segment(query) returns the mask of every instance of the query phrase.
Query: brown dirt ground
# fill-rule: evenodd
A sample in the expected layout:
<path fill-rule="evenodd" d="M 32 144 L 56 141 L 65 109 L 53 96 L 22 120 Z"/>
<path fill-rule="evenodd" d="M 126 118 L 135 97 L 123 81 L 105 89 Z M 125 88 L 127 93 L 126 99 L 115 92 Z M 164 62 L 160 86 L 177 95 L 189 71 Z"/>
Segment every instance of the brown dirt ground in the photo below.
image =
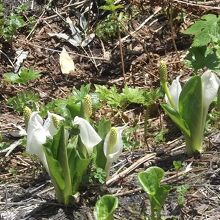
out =
<path fill-rule="evenodd" d="M 93 207 L 99 195 L 109 192 L 119 196 L 119 207 L 115 215 L 115 219 L 142 219 L 149 214 L 149 202 L 145 193 L 140 190 L 137 181 L 137 173 L 152 165 L 157 165 L 166 170 L 165 182 L 172 185 L 172 189 L 163 211 L 163 215 L 167 219 L 220 219 L 220 133 L 216 131 L 207 134 L 205 139 L 206 151 L 199 158 L 190 158 L 185 155 L 183 149 L 184 143 L 181 136 L 162 113 L 158 100 L 156 111 L 149 120 L 149 130 L 148 143 L 144 143 L 143 127 L 136 131 L 136 135 L 141 145 L 133 151 L 125 151 L 120 158 L 115 170 L 128 168 L 149 153 L 155 153 L 154 157 L 141 163 L 125 177 L 117 179 L 113 184 L 100 188 L 93 185 L 83 191 L 77 204 L 73 207 L 65 207 L 56 203 L 51 182 L 38 161 L 24 153 L 24 147 L 19 146 L 7 157 L 0 153 L 0 220 L 38 219 L 93 219 Z M 52 1 L 51 8 L 45 9 L 47 1 L 36 1 L 34 9 L 27 12 L 26 16 L 34 15 L 36 19 L 36 24 L 30 34 L 25 30 L 21 30 L 9 45 L 2 42 L 1 49 L 7 56 L 0 52 L 0 131 L 5 139 L 12 141 L 17 140 L 8 133 L 15 128 L 10 123 L 24 126 L 22 117 L 9 108 L 6 103 L 7 99 L 22 91 L 29 89 L 40 94 L 42 101 L 46 103 L 58 97 L 62 98 L 71 92 L 73 87 L 79 88 L 82 84 L 91 83 L 91 84 L 116 85 L 119 89 L 123 88 L 124 82 L 122 74 L 119 48 L 117 39 L 102 43 L 97 37 L 83 50 L 47 34 L 56 31 L 69 32 L 62 19 L 68 16 L 74 19 L 75 3 L 81 1 Z M 163 9 L 168 5 L 167 1 L 160 1 L 126 0 L 121 2 L 129 8 L 136 7 L 141 11 L 130 23 L 128 32 L 130 33 L 138 28 L 142 22 L 150 16 L 153 16 L 142 28 L 123 41 L 124 60 L 126 83 L 130 86 L 134 86 L 146 89 L 159 87 L 158 68 L 158 63 L 161 58 L 167 61 L 171 80 L 177 75 L 189 76 L 192 72 L 182 64 L 182 60 L 192 40 L 180 33 L 182 29 L 188 26 L 197 18 L 203 14 L 209 12 L 219 13 L 218 9 L 211 7 L 219 7 L 218 1 L 214 4 L 206 2 L 205 6 L 197 5 L 192 1 L 173 1 L 173 7 L 176 13 L 184 10 L 187 16 L 185 22 L 174 21 L 175 40 L 178 52 L 174 48 L 169 23 Z M 42 74 L 40 79 L 34 81 L 25 86 L 19 85 L 11 85 L 2 81 L 2 74 L 14 70 L 9 61 L 14 62 L 15 52 L 19 48 L 29 52 L 28 57 L 21 66 L 32 68 Z M 63 75 L 60 70 L 59 55 L 63 46 L 70 52 L 76 65 L 76 72 L 69 75 Z M 192 163 L 192 169 L 189 173 L 182 175 L 173 169 L 172 160 L 179 160 L 186 164 Z M 175 186 L 188 183 L 189 189 L 185 197 L 185 202 L 181 207 L 177 203 L 177 194 Z M 161 126 L 168 127 L 168 136 L 165 142 L 159 144 L 155 143 L 151 133 L 160 130 Z M 138 120 L 143 125 L 143 109 L 134 108 L 130 111 L 124 113 L 134 121 Z M 83 10 L 91 1 L 87 0 L 80 4 L 77 10 Z M 14 1 L 5 1 L 9 7 L 15 7 Z M 91 18 L 90 30 L 98 18 Z M 107 109 L 110 119 L 115 113 L 111 110 Z M 116 121 L 122 122 L 120 116 Z M 159 9 L 158 14 L 152 14 Z M 105 110 L 99 114 L 106 114 Z M 98 17 L 95 7 L 94 12 Z"/>

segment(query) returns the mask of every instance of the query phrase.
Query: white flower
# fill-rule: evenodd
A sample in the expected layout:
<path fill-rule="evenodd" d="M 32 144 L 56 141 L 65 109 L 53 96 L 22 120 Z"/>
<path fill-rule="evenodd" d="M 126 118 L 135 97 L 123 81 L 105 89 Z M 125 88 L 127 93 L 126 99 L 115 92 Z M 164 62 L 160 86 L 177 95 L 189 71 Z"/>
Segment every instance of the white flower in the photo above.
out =
<path fill-rule="evenodd" d="M 79 126 L 80 134 L 79 133 L 82 142 L 86 148 L 89 154 L 91 154 L 93 150 L 93 147 L 97 145 L 102 139 L 100 137 L 96 132 L 93 127 L 92 127 L 88 121 L 80 117 L 77 116 L 74 118 L 73 125 L 77 125 Z"/>
<path fill-rule="evenodd" d="M 38 113 L 39 112 L 33 112 L 30 117 L 29 122 L 28 120 L 27 135 L 27 146 L 26 150 L 29 154 L 36 155 L 40 159 L 47 171 L 49 170 L 48 167 L 45 154 L 43 148 L 43 144 L 45 144 L 47 139 L 47 138 L 51 138 L 56 134 L 57 130 L 53 122 L 53 116 L 59 118 L 57 119 L 63 120 L 63 118 L 62 117 L 48 112 L 48 117 L 44 123 L 43 124 L 43 120 L 41 117 Z"/>
<path fill-rule="evenodd" d="M 209 70 L 208 70 L 201 75 L 202 85 L 202 89 L 203 105 L 206 110 L 208 110 L 208 108 L 211 103 L 216 96 L 220 85 L 220 81 L 218 77 L 214 73 Z M 176 108 L 178 111 L 179 97 L 182 90 L 182 89 L 181 85 L 179 81 L 180 76 L 178 76 L 172 83 L 170 87 L 169 86 L 169 91 L 172 99 L 173 99 Z M 166 95 L 165 98 L 165 100 L 169 105 L 170 103 L 168 99 Z"/>
<path fill-rule="evenodd" d="M 125 128 L 125 126 L 121 127 L 112 127 L 106 136 L 104 142 L 104 146 L 103 148 L 104 154 L 107 160 L 105 169 L 107 173 L 107 175 L 109 175 L 109 171 L 112 164 L 112 163 L 116 161 L 120 155 L 123 149 L 123 146 L 122 133 Z"/>
<path fill-rule="evenodd" d="M 174 80 L 173 81 L 170 87 L 169 86 L 169 90 L 171 97 L 172 98 L 176 109 L 178 110 L 179 101 L 179 97 L 182 90 L 181 84 L 180 84 L 179 80 L 180 76 L 179 76 Z M 167 94 L 165 97 L 165 101 L 170 105 L 170 103 L 167 97 Z"/>
<path fill-rule="evenodd" d="M 209 106 L 213 100 L 216 96 L 220 85 L 220 81 L 219 79 L 214 73 L 209 70 L 205 71 L 201 77 L 202 81 L 202 86 L 203 92 L 202 90 L 203 98 L 203 103 L 205 108 L 208 109 Z"/>

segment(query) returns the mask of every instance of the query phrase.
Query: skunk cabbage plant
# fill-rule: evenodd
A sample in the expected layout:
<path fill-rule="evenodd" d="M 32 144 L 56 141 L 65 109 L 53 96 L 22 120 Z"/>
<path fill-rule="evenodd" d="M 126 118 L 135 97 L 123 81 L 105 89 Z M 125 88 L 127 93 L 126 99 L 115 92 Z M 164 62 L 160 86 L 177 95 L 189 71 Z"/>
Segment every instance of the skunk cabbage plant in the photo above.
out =
<path fill-rule="evenodd" d="M 57 129 L 55 125 L 57 120 L 61 120 L 65 119 L 58 115 L 48 112 L 48 118 L 47 118 L 44 123 L 43 120 L 39 114 L 37 113 L 39 112 L 32 112 L 30 116 L 27 126 L 27 146 L 26 151 L 30 154 L 36 155 L 41 161 L 48 172 L 48 167 L 45 155 L 43 148 L 43 144 L 45 144 L 48 137 L 49 139 L 53 138 L 57 131 Z"/>
<path fill-rule="evenodd" d="M 103 195 L 96 203 L 95 209 L 94 211 L 95 219 L 98 220 L 112 220 L 114 219 L 113 215 L 115 211 L 115 210 L 118 206 L 118 198 L 114 196 L 110 195 Z"/>
<path fill-rule="evenodd" d="M 71 102 L 67 108 L 69 112 L 64 118 L 53 113 L 48 112 L 48 116 L 45 121 L 37 112 L 32 112 L 27 106 L 24 110 L 24 116 L 27 129 L 27 146 L 26 151 L 30 154 L 36 155 L 41 161 L 48 173 L 54 186 L 56 197 L 59 203 L 70 205 L 74 203 L 74 195 L 77 195 L 81 186 L 86 184 L 85 180 L 89 180 L 89 172 L 94 168 L 102 168 L 103 171 L 105 168 L 108 175 L 112 163 L 118 158 L 122 151 L 123 144 L 122 141 L 122 135 L 123 127 L 119 128 L 111 128 L 110 122 L 99 123 L 99 126 L 96 125 L 99 135 L 90 123 L 90 117 L 92 114 L 92 102 L 91 98 L 88 94 L 81 98 L 81 104 L 78 102 Z M 90 163 L 95 163 L 95 167 Z"/>
<path fill-rule="evenodd" d="M 123 149 L 123 146 L 122 133 L 125 127 L 124 126 L 122 127 L 112 127 L 106 136 L 104 141 L 104 145 L 103 149 L 106 160 L 105 169 L 107 177 L 109 177 L 109 172 L 112 165 L 112 163 L 116 161 L 120 155 Z"/>
<path fill-rule="evenodd" d="M 34 112 L 30 114 L 27 126 L 27 147 L 26 149 L 28 153 L 36 155 L 40 159 L 50 176 L 55 189 L 56 197 L 59 202 L 68 205 L 72 204 L 74 195 L 78 192 L 83 176 L 86 172 L 91 158 L 90 156 L 94 147 L 102 140 L 87 120 L 76 116 L 73 121 L 74 128 L 79 130 L 77 133 L 71 132 L 71 129 L 64 126 L 64 118 L 55 114 L 48 113 L 48 117 L 44 122 L 38 112 Z M 88 152 L 83 156 L 80 151 L 82 144 Z"/>
<path fill-rule="evenodd" d="M 202 152 L 203 148 L 202 147 L 203 138 L 206 119 L 208 112 L 209 106 L 213 100 L 217 95 L 218 90 L 220 85 L 220 81 L 218 77 L 213 72 L 209 71 L 204 72 L 202 76 L 194 76 L 189 79 L 183 88 L 181 87 L 178 76 L 167 90 L 166 81 L 161 81 L 162 88 L 164 89 L 166 95 L 165 98 L 168 104 L 161 104 L 164 110 L 173 121 L 181 130 L 185 138 L 186 142 L 186 150 L 189 155 L 197 154 Z"/>
<path fill-rule="evenodd" d="M 165 203 L 165 201 L 167 197 L 171 187 L 168 185 L 161 184 L 161 181 L 164 175 L 164 170 L 159 167 L 153 166 L 142 172 L 138 173 L 138 178 L 139 182 L 144 190 L 147 194 L 149 198 L 150 202 L 151 210 L 151 220 L 158 220 L 162 219 L 161 216 L 161 211 Z"/>

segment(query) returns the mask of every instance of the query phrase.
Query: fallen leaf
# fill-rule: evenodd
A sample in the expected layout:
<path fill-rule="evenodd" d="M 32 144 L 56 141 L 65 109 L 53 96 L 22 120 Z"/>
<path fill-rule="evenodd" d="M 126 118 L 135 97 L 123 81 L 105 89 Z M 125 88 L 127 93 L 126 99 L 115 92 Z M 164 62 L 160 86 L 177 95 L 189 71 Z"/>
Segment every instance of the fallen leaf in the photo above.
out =
<path fill-rule="evenodd" d="M 70 73 L 75 71 L 75 67 L 74 63 L 72 59 L 69 55 L 64 47 L 63 46 L 62 52 L 60 54 L 60 62 L 61 70 L 63 74 L 70 74 Z"/>

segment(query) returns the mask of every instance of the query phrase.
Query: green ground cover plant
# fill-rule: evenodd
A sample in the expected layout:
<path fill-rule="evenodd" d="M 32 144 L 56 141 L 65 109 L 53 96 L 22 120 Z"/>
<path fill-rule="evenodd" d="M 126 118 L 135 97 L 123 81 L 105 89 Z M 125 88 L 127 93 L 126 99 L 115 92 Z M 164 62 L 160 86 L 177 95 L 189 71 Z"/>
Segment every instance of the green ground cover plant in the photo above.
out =
<path fill-rule="evenodd" d="M 153 220 L 159 220 L 162 218 L 161 213 L 161 211 L 165 203 L 165 201 L 167 197 L 171 187 L 169 185 L 165 185 L 161 184 L 161 181 L 164 175 L 164 170 L 159 167 L 155 167 L 153 166 L 138 174 L 138 179 L 141 186 L 147 194 L 150 201 L 151 213 L 150 219 Z"/>
<path fill-rule="evenodd" d="M 191 67 L 196 71 L 200 69 L 207 68 L 213 70 L 219 70 L 220 68 L 220 20 L 219 16 L 218 16 L 214 14 L 207 14 L 205 15 L 204 15 L 192 25 L 185 31 L 184 30 L 184 34 L 191 35 L 193 35 L 193 42 L 190 49 L 189 48 L 188 54 L 185 59 L 187 64 Z"/>
<path fill-rule="evenodd" d="M 27 22 L 21 14 L 27 10 L 27 5 L 23 4 L 21 4 L 14 9 L 8 14 L 10 15 L 6 15 L 6 9 L 4 8 L 4 4 L 2 0 L 0 2 L 0 37 L 3 41 L 8 42 L 10 42 L 20 29 L 24 27 L 24 26 L 28 26 L 32 25 L 33 19 L 31 19 L 28 21 Z"/>

